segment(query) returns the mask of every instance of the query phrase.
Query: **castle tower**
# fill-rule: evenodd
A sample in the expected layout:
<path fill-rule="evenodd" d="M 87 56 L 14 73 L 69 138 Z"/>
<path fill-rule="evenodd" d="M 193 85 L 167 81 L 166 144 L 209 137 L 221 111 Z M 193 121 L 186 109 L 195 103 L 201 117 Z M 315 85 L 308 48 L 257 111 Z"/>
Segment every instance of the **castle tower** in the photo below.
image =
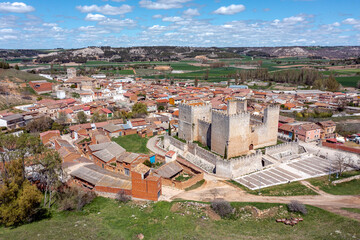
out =
<path fill-rule="evenodd" d="M 188 141 L 199 141 L 199 120 L 207 121 L 211 122 L 211 105 L 200 102 L 201 103 L 179 104 L 179 126 L 178 137 Z"/>
<path fill-rule="evenodd" d="M 228 115 L 235 114 L 248 111 L 247 110 L 247 101 L 245 100 L 228 100 L 227 105 L 227 113 Z"/>
<path fill-rule="evenodd" d="M 76 69 L 74 68 L 68 68 L 67 71 L 67 75 L 68 79 L 75 78 L 76 76 Z"/>
<path fill-rule="evenodd" d="M 266 140 L 269 144 L 267 145 L 273 145 L 277 143 L 277 135 L 278 129 L 279 113 L 280 109 L 279 105 L 269 105 L 264 111 L 264 122 L 266 126 L 267 130 L 267 133 L 265 137 L 264 135 L 264 141 Z"/>
<path fill-rule="evenodd" d="M 225 155 L 225 150 L 228 158 L 235 157 L 244 154 L 248 152 L 249 127 L 250 121 L 250 114 L 245 112 L 234 114 L 228 114 L 225 112 L 213 110 L 212 113 L 211 140 L 211 150 L 223 156 Z"/>

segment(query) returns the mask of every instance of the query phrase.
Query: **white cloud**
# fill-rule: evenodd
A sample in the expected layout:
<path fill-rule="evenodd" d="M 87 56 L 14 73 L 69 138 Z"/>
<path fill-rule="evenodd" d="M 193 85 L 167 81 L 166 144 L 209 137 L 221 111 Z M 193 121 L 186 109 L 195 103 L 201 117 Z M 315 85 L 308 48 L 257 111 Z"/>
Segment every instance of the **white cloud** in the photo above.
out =
<path fill-rule="evenodd" d="M 43 23 L 43 26 L 48 27 L 55 27 L 59 24 L 53 23 Z"/>
<path fill-rule="evenodd" d="M 152 19 L 153 18 L 154 19 L 158 19 L 164 17 L 160 14 L 156 14 L 158 15 L 153 15 Z"/>
<path fill-rule="evenodd" d="M 292 17 L 284 18 L 283 21 L 284 23 L 291 24 L 295 24 L 299 22 L 301 22 L 305 20 L 305 18 L 301 16 L 290 16 Z"/>
<path fill-rule="evenodd" d="M 3 35 L 5 36 L 0 36 L 0 40 L 14 40 L 18 39 L 18 37 L 13 35 Z"/>
<path fill-rule="evenodd" d="M 360 24 L 360 20 L 359 20 L 352 18 L 348 18 L 344 20 L 343 19 L 342 23 L 345 24 L 353 25 Z"/>
<path fill-rule="evenodd" d="M 183 12 L 185 14 L 183 15 L 192 16 L 199 16 L 200 14 L 198 10 L 199 9 L 192 9 L 190 8 L 188 9 Z"/>
<path fill-rule="evenodd" d="M 94 5 L 86 6 L 77 6 L 76 8 L 80 11 L 85 13 L 94 12 L 98 12 L 107 15 L 119 15 L 131 12 L 133 9 L 133 7 L 125 4 L 121 6 L 117 7 L 112 6 L 108 4 L 107 4 L 103 6 Z"/>
<path fill-rule="evenodd" d="M 140 6 L 149 9 L 166 9 L 181 8 L 183 7 L 183 3 L 189 2 L 192 0 L 158 0 L 154 1 L 148 0 L 141 0 L 139 3 Z"/>
<path fill-rule="evenodd" d="M 107 18 L 103 15 L 99 14 L 94 14 L 88 13 L 86 17 L 85 16 L 85 20 L 90 21 L 100 21 L 105 19 Z"/>
<path fill-rule="evenodd" d="M 162 21 L 169 22 L 178 22 L 183 20 L 183 18 L 176 16 L 172 17 L 166 17 L 162 19 Z"/>
<path fill-rule="evenodd" d="M 332 25 L 336 27 L 340 27 L 338 26 L 342 25 L 338 22 L 334 22 Z"/>
<path fill-rule="evenodd" d="M 12 29 L 8 28 L 9 29 L 0 29 L 0 33 L 4 34 L 5 33 L 10 34 L 8 33 L 12 33 L 16 32 Z"/>
<path fill-rule="evenodd" d="M 108 19 L 99 22 L 99 25 L 113 27 L 125 27 L 130 28 L 136 26 L 136 22 L 134 20 L 130 19 L 126 19 L 120 20 L 121 19 L 116 19 L 106 18 Z"/>
<path fill-rule="evenodd" d="M 229 6 L 226 6 L 228 7 L 223 6 L 214 11 L 213 13 L 217 14 L 226 15 L 232 15 L 241 12 L 245 10 L 245 6 L 241 4 L 237 5 L 233 4 Z"/>
<path fill-rule="evenodd" d="M 5 12 L 5 13 L 9 12 L 14 13 L 26 13 L 31 12 L 35 10 L 35 8 L 22 2 L 12 2 L 14 3 L 7 2 L 3 2 L 1 3 L 0 4 L 0 12 Z"/>

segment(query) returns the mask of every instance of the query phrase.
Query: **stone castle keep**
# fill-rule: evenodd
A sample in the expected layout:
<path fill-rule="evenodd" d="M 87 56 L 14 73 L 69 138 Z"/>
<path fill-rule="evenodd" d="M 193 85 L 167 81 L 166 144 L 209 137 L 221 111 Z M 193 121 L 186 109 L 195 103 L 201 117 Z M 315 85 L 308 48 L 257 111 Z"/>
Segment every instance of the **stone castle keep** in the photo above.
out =
<path fill-rule="evenodd" d="M 264 111 L 263 115 L 254 115 L 247 111 L 247 101 L 233 100 L 229 100 L 227 110 L 225 111 L 217 110 L 213 110 L 210 104 L 201 103 L 179 104 L 179 126 L 178 137 L 191 142 L 197 141 L 208 147 L 217 154 L 231 158 L 246 154 L 251 150 L 277 144 L 277 135 L 279 115 L 279 106 L 273 105 L 267 107 Z"/>

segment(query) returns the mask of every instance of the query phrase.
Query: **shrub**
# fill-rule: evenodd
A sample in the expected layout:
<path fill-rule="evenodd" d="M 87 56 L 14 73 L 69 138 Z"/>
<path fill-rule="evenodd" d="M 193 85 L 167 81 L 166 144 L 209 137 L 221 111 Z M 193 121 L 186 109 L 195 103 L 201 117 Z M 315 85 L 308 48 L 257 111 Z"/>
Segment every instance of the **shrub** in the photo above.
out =
<path fill-rule="evenodd" d="M 211 208 L 219 215 L 223 218 L 227 217 L 233 212 L 233 208 L 231 206 L 229 202 L 222 200 L 214 200 L 211 204 Z"/>
<path fill-rule="evenodd" d="M 288 210 L 291 212 L 298 212 L 303 214 L 304 215 L 308 214 L 307 213 L 307 210 L 305 205 L 299 202 L 299 201 L 294 200 L 292 201 L 288 204 Z"/>
<path fill-rule="evenodd" d="M 124 190 L 120 190 L 122 191 L 119 191 L 116 195 L 115 199 L 119 202 L 125 203 L 129 201 L 130 201 L 130 196 L 126 194 Z"/>
<path fill-rule="evenodd" d="M 85 205 L 91 202 L 96 196 L 97 195 L 93 192 L 84 190 L 79 187 L 68 187 L 70 188 L 66 188 L 61 192 L 60 192 L 58 196 L 59 202 L 59 209 L 62 210 L 71 211 L 75 210 L 78 211 L 82 209 Z"/>

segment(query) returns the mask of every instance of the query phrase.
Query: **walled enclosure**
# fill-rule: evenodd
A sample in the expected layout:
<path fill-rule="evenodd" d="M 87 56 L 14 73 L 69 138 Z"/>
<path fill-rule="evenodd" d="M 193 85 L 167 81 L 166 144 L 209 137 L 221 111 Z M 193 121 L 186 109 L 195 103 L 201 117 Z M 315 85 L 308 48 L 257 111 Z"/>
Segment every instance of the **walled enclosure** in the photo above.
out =
<path fill-rule="evenodd" d="M 201 103 L 195 104 L 179 104 L 179 137 L 188 141 L 199 141 L 204 145 L 210 147 L 212 151 L 224 156 L 226 151 L 227 158 L 231 158 L 246 154 L 252 149 L 261 148 L 266 146 L 275 145 L 277 141 L 277 134 L 279 114 L 279 106 L 275 105 L 267 107 L 264 111 L 263 116 L 259 115 L 253 115 L 247 112 L 247 101 L 229 100 L 227 111 L 212 110 L 210 105 Z"/>

